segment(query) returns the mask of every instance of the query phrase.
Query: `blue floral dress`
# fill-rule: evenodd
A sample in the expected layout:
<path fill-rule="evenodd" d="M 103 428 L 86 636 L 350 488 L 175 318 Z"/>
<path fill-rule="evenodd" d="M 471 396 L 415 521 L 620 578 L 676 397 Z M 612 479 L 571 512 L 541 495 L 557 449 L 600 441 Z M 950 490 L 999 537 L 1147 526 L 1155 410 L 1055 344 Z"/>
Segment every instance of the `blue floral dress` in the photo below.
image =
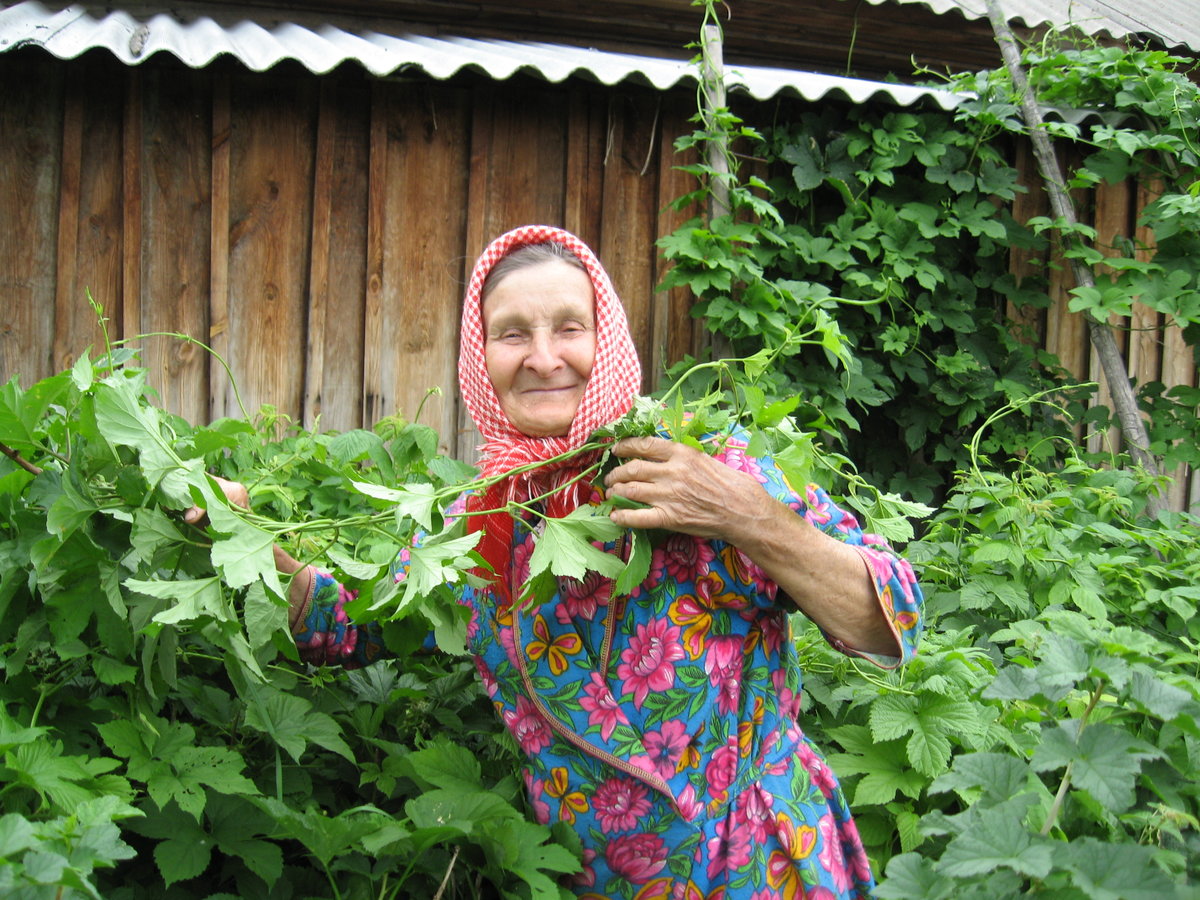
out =
<path fill-rule="evenodd" d="M 630 596 L 613 596 L 611 581 L 594 574 L 583 581 L 561 579 L 554 599 L 530 609 L 497 608 L 487 593 L 464 587 L 460 601 L 473 609 L 467 640 L 487 693 L 527 758 L 523 773 L 532 810 L 539 822 L 568 822 L 581 837 L 585 856 L 573 890 L 584 900 L 780 900 L 867 897 L 873 884 L 869 864 L 837 780 L 800 728 L 801 676 L 785 603 L 773 582 L 739 550 L 723 542 L 674 534 L 655 547 L 649 576 Z M 921 627 L 922 596 L 909 565 L 891 552 L 881 537 L 864 534 L 854 519 L 812 484 L 799 496 L 770 459 L 746 457 L 744 443 L 728 439 L 716 458 L 757 478 L 768 491 L 820 529 L 858 548 L 901 652 L 900 659 L 870 659 L 878 665 L 895 666 L 914 654 Z M 327 575 L 297 639 L 311 661 L 367 662 L 376 648 L 362 645 L 341 609 L 345 595 Z M 523 582 L 534 545 L 535 529 L 517 520 L 509 583 Z M 603 548 L 623 555 L 623 539 Z M 406 554 L 401 554 L 396 575 L 403 578 Z"/>

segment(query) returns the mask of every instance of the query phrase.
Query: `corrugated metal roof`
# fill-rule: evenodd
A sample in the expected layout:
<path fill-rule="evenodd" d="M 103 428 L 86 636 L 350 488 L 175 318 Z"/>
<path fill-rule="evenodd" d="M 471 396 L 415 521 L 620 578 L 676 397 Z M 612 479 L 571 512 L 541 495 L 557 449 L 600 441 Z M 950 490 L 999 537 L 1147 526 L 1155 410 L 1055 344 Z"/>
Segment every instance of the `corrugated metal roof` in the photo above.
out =
<path fill-rule="evenodd" d="M 696 68 L 686 61 L 534 42 L 423 35 L 414 33 L 390 34 L 322 21 L 303 24 L 304 19 L 289 13 L 274 21 L 263 14 L 258 22 L 243 18 L 220 23 L 205 14 L 186 17 L 162 12 L 139 16 L 123 11 L 78 4 L 52 9 L 37 0 L 25 0 L 0 11 L 0 52 L 24 46 L 39 46 L 60 59 L 73 59 L 91 49 L 104 48 L 127 65 L 136 65 L 158 52 L 170 53 L 192 68 L 202 68 L 221 55 L 231 55 L 253 71 L 264 71 L 285 60 L 295 60 L 314 73 L 323 74 L 346 62 L 357 63 L 376 76 L 396 75 L 416 70 L 440 81 L 468 69 L 501 81 L 521 72 L 556 83 L 575 76 L 611 85 L 623 82 L 645 84 L 660 90 L 696 82 Z M 832 95 L 860 103 L 878 97 L 905 107 L 928 99 L 949 110 L 960 98 L 946 91 L 779 68 L 739 66 L 726 70 L 727 91 L 742 90 L 761 100 L 785 93 L 813 101 Z"/>
<path fill-rule="evenodd" d="M 1200 2 L 1196 0 L 1052 0 L 1000 0 L 1001 10 L 1010 22 L 1021 22 L 1030 27 L 1049 25 L 1061 29 L 1072 25 L 1091 35 L 1105 34 L 1118 39 L 1139 35 L 1152 37 L 1169 49 L 1186 48 L 1195 53 L 1200 52 Z M 922 5 L 939 14 L 957 12 L 969 19 L 984 19 L 988 18 L 986 0 L 867 0 L 874 6 L 894 3 Z"/>

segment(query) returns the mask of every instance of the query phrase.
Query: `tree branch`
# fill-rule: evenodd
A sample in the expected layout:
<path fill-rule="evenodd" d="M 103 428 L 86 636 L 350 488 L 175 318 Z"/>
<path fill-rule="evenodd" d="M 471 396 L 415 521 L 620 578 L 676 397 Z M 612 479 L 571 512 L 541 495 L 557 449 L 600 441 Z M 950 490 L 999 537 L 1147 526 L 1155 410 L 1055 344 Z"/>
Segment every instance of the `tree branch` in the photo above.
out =
<path fill-rule="evenodd" d="M 1022 67 L 1017 43 L 997 0 L 987 0 L 987 10 L 996 40 L 1019 98 L 1038 168 L 1047 192 L 1053 214 L 1067 226 L 1063 239 L 1068 249 L 1079 246 L 1080 239 L 1072 229 L 1079 221 L 1067 190 L 1037 100 Z M 1125 363 L 1110 327 L 1090 314 L 1085 314 L 1090 340 L 1098 356 L 1124 438 L 1134 461 L 1154 477 L 1160 476 L 1160 462 L 1148 451 L 1149 441 Z M 1095 287 L 1092 269 L 1081 259 L 1072 256 L 1071 265 L 1076 284 L 1082 287 Z M 1147 513 L 1153 516 L 1166 507 L 1158 494 L 1148 496 Z"/>

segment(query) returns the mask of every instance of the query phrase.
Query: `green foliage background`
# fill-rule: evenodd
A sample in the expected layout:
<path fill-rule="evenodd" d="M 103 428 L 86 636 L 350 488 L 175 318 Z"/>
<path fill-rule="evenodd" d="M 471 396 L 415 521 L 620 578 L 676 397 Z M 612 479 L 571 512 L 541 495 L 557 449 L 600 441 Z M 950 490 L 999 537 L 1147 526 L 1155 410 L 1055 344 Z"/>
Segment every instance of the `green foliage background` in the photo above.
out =
<path fill-rule="evenodd" d="M 1006 275 L 1009 250 L 1055 239 L 1055 222 L 1015 223 L 1006 211 L 1016 186 L 1006 153 L 1018 121 L 999 74 L 971 79 L 978 96 L 958 113 L 811 110 L 756 130 L 725 109 L 684 147 L 734 137 L 766 161 L 756 177 L 731 176 L 732 216 L 690 223 L 661 242 L 674 267 L 667 283 L 692 286 L 707 317 L 754 366 L 704 366 L 675 393 L 671 414 L 724 404 L 746 413 L 768 443 L 834 486 L 874 526 L 901 536 L 915 508 L 896 493 L 939 504 L 905 549 L 923 576 L 931 628 L 918 660 L 897 673 L 877 672 L 831 651 L 812 628 L 802 631 L 808 730 L 844 781 L 886 897 L 1162 898 L 1195 896 L 1200 875 L 1200 629 L 1196 519 L 1142 514 L 1152 484 L 1114 459 L 1087 459 L 1065 435 L 1088 390 L 1010 336 L 1002 302 L 1046 303 L 1039 280 L 1018 284 Z M 272 413 L 196 427 L 158 409 L 131 355 L 119 349 L 34 385 L 0 387 L 0 442 L 20 456 L 0 458 L 0 890 L 7 898 L 561 897 L 556 879 L 578 865 L 570 829 L 530 823 L 514 775 L 517 753 L 496 721 L 468 661 L 420 649 L 429 624 L 448 647 L 464 627 L 444 585 L 471 565 L 470 544 L 448 531 L 423 563 L 422 589 L 396 591 L 386 569 L 411 528 L 441 529 L 440 505 L 470 473 L 438 455 L 430 429 L 397 420 L 342 435 L 296 432 Z M 1076 293 L 1077 308 L 1121 313 L 1134 293 L 1195 333 L 1197 318 L 1196 89 L 1163 54 L 1052 50 L 1031 58 L 1036 81 L 1054 102 L 1128 114 L 1117 123 L 1057 129 L 1092 148 L 1075 182 L 1155 174 L 1169 188 L 1144 217 L 1159 239 L 1152 262 L 1110 258 L 1097 291 Z M 380 617 L 393 659 L 356 672 L 304 668 L 287 633 L 285 591 L 270 554 L 273 541 L 332 569 L 361 595 L 354 610 Z M 1196 446 L 1195 395 L 1140 385 L 1160 454 L 1189 462 Z M 248 484 L 255 514 L 229 510 L 205 471 Z M 205 528 L 183 525 L 181 511 L 199 500 L 211 510 Z M 715 174 L 697 165 L 702 200 Z"/>

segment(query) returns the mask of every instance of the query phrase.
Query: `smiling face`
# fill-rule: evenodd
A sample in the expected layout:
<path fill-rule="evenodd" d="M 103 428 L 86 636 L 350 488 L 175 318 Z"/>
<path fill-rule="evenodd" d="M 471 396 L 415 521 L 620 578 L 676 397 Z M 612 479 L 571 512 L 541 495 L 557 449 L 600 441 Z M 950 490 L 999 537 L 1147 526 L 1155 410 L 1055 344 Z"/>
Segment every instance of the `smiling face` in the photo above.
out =
<path fill-rule="evenodd" d="M 594 290 L 588 274 L 578 266 L 556 259 L 514 269 L 488 290 L 482 305 L 487 373 L 506 417 L 521 433 L 535 437 L 566 435 L 578 408 L 595 359 L 596 343 Z"/>

